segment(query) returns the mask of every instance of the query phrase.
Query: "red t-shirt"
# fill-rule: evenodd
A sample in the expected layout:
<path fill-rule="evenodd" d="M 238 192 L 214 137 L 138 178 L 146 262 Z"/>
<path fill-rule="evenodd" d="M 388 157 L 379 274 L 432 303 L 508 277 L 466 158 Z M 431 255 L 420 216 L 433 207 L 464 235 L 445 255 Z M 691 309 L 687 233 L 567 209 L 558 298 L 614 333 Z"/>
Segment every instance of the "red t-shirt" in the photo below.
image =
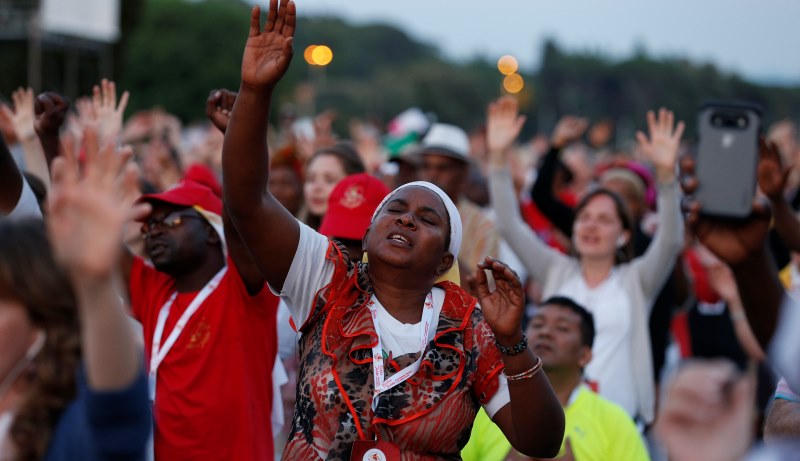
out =
<path fill-rule="evenodd" d="M 255 297 L 249 295 L 234 264 L 229 258 L 227 272 L 214 292 L 210 294 L 193 316 L 158 368 L 154 434 L 155 456 L 157 460 L 274 460 L 270 417 L 273 398 L 271 376 L 277 349 L 276 316 L 278 300 L 265 286 Z M 174 279 L 136 258 L 133 264 L 130 281 L 132 313 L 143 325 L 147 369 L 159 311 L 175 290 Z M 179 294 L 173 304 L 163 330 L 162 344 L 166 341 L 181 315 L 196 296 L 195 292 Z"/>

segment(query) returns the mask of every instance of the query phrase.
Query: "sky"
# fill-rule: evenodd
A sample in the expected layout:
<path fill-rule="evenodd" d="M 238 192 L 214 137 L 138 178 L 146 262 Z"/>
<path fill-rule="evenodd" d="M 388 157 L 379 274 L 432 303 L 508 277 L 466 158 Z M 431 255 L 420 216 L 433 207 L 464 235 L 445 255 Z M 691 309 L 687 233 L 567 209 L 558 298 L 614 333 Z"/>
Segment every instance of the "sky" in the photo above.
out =
<path fill-rule="evenodd" d="M 299 15 L 334 15 L 356 24 L 380 22 L 397 26 L 415 38 L 436 45 L 448 57 L 463 59 L 480 56 L 495 60 L 505 54 L 515 55 L 524 71 L 536 70 L 539 64 L 542 41 L 550 36 L 565 50 L 598 52 L 613 58 L 626 58 L 638 47 L 644 47 L 650 55 L 686 57 L 695 62 L 712 62 L 724 71 L 732 71 L 759 82 L 800 85 L 800 0 L 498 0 L 295 0 Z M 251 0 L 264 6 L 268 0 Z"/>

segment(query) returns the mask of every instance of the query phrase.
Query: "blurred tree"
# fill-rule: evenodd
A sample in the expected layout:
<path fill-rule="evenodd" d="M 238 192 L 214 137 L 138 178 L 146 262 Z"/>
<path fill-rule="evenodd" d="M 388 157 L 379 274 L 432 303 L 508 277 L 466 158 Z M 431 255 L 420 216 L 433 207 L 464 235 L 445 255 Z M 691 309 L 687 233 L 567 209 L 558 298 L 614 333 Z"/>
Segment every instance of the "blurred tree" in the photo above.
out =
<path fill-rule="evenodd" d="M 189 2 L 181 0 L 147 0 L 140 25 L 133 33 L 127 44 L 124 62 L 125 73 L 121 77 L 122 87 L 131 91 L 132 95 L 129 112 L 160 105 L 185 120 L 197 119 L 203 116 L 204 104 L 210 90 L 219 87 L 238 88 L 242 49 L 250 25 L 247 20 L 249 7 L 240 1 L 222 0 L 211 0 L 199 2 Z"/>

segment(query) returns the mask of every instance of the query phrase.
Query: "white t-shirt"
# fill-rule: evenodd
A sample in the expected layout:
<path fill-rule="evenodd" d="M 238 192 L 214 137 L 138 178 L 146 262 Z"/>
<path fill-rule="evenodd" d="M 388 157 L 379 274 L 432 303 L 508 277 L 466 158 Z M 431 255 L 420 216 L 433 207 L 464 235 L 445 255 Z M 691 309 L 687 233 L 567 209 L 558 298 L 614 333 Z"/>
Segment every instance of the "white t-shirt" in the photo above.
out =
<path fill-rule="evenodd" d="M 297 326 L 301 328 L 310 315 L 316 293 L 330 282 L 335 268 L 333 263 L 326 258 L 328 249 L 328 239 L 304 224 L 299 222 L 300 236 L 297 250 L 280 294 L 271 286 L 272 291 L 283 298 Z M 378 309 L 378 319 L 383 349 L 387 354 L 391 351 L 393 356 L 419 352 L 419 324 L 405 324 L 392 317 L 379 302 L 375 302 Z M 499 388 L 490 401 L 482 406 L 491 419 L 505 404 L 511 402 L 506 378 L 501 374 L 499 378 Z M 432 325 L 429 335 L 429 342 L 434 337 L 445 294 L 442 289 L 433 288 L 434 310 Z"/>
<path fill-rule="evenodd" d="M 623 407 L 630 415 L 635 416 L 636 410 L 636 392 L 631 359 L 632 355 L 631 350 L 632 307 L 629 297 L 622 286 L 616 269 L 613 269 L 608 278 L 595 288 L 589 288 L 582 277 L 573 278 L 557 291 L 558 295 L 568 297 L 584 307 L 593 314 L 596 334 L 592 350 L 594 356 L 584 371 L 587 379 L 597 382 L 599 394 Z"/>

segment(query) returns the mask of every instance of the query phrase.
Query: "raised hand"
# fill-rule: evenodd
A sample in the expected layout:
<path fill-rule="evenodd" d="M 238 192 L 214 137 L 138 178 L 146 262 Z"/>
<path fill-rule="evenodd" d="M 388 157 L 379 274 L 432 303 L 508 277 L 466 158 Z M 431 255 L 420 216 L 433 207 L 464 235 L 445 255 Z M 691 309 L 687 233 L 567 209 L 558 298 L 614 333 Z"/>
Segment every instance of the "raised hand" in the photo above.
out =
<path fill-rule="evenodd" d="M 78 98 L 75 102 L 75 110 L 77 114 L 79 138 L 82 138 L 84 130 L 88 128 L 92 130 L 99 131 L 99 127 L 98 118 L 92 101 L 88 96 Z M 70 115 L 67 118 L 69 123 Z"/>
<path fill-rule="evenodd" d="M 62 96 L 54 92 L 45 92 L 37 96 L 34 104 L 34 108 L 36 119 L 34 124 L 36 132 L 40 137 L 45 136 L 58 136 L 60 128 L 64 122 L 69 106 L 68 101 Z"/>
<path fill-rule="evenodd" d="M 48 204 L 48 228 L 57 260 L 68 269 L 73 278 L 93 280 L 107 278 L 117 266 L 122 246 L 122 230 L 125 221 L 145 216 L 150 210 L 149 204 L 129 205 L 129 200 L 138 190 L 136 168 L 129 161 L 133 152 L 129 147 L 117 152 L 111 143 L 100 148 L 98 133 L 89 127 L 84 136 L 85 164 L 80 172 L 77 158 L 69 151 L 53 161 L 52 188 Z"/>
<path fill-rule="evenodd" d="M 21 141 L 29 140 L 35 138 L 36 134 L 34 126 L 35 117 L 34 112 L 34 94 L 32 88 L 19 88 L 11 94 L 14 105 L 13 111 L 8 107 L 3 104 L 0 108 L 6 118 L 11 121 L 18 139 Z"/>
<path fill-rule="evenodd" d="M 260 9 L 257 5 L 252 8 L 249 36 L 245 48 L 242 65 L 242 84 L 257 88 L 273 88 L 285 73 L 291 60 L 293 53 L 292 47 L 296 18 L 296 11 L 294 2 L 290 0 L 281 0 L 279 8 L 277 0 L 270 0 L 269 10 L 266 23 L 262 31 L 260 23 Z"/>
<path fill-rule="evenodd" d="M 768 143 L 762 138 L 760 142 L 759 161 L 757 171 L 758 185 L 762 192 L 773 202 L 783 200 L 786 185 L 788 178 L 792 171 L 792 167 L 783 167 L 780 155 L 777 147 L 773 142 Z"/>
<path fill-rule="evenodd" d="M 226 131 L 230 120 L 230 116 L 238 93 L 225 89 L 218 89 L 212 90 L 207 100 L 206 109 L 206 114 L 212 124 L 224 134 Z"/>
<path fill-rule="evenodd" d="M 648 111 L 647 116 L 649 138 L 640 131 L 636 133 L 636 137 L 642 150 L 649 160 L 654 164 L 658 181 L 662 183 L 671 183 L 675 178 L 675 170 L 681 138 L 686 125 L 681 121 L 676 126 L 674 122 L 674 113 L 661 107 L 658 113 L 658 118 L 653 111 Z"/>
<path fill-rule="evenodd" d="M 655 427 L 655 432 L 667 448 L 671 459 L 686 461 L 731 460 L 742 459 L 749 448 L 753 437 L 755 398 L 755 372 L 740 377 L 732 363 L 724 361 L 698 361 L 684 365 L 669 385 Z"/>
<path fill-rule="evenodd" d="M 100 86 L 95 85 L 93 88 L 92 103 L 93 111 L 98 124 L 99 135 L 101 144 L 112 143 L 116 143 L 122 128 L 122 121 L 124 112 L 127 106 L 129 95 L 128 91 L 123 92 L 117 105 L 116 87 L 114 82 L 107 79 L 102 79 Z"/>
<path fill-rule="evenodd" d="M 471 287 L 479 301 L 485 319 L 493 331 L 497 339 L 507 346 L 512 346 L 520 340 L 522 333 L 521 323 L 524 310 L 524 293 L 521 282 L 516 274 L 505 263 L 486 256 L 484 261 L 478 264 L 474 279 Z M 485 270 L 491 271 L 495 286 L 495 290 L 491 292 Z"/>
<path fill-rule="evenodd" d="M 487 147 L 489 154 L 490 163 L 496 166 L 501 166 L 506 164 L 507 156 L 506 154 L 518 137 L 526 118 L 518 113 L 518 104 L 517 99 L 511 96 L 504 96 L 493 102 L 489 106 L 487 112 Z"/>
<path fill-rule="evenodd" d="M 565 114 L 558 122 L 551 136 L 551 144 L 553 148 L 561 149 L 581 138 L 585 132 L 588 126 L 588 121 L 587 119 Z"/>

